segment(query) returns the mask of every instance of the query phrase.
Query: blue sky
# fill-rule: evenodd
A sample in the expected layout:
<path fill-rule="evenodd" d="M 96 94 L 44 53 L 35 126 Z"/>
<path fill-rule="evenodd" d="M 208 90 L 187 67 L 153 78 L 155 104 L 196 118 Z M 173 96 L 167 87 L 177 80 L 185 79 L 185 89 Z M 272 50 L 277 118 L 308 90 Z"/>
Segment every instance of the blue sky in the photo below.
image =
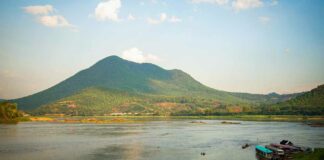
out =
<path fill-rule="evenodd" d="M 112 55 L 118 55 L 126 59 L 138 62 L 151 62 L 167 69 L 180 69 L 188 73 L 201 82 L 216 89 L 239 92 L 262 93 L 276 92 L 281 93 L 289 93 L 309 90 L 324 82 L 324 1 L 320 0 L 224 0 L 112 0 L 105 1 L 97 0 L 58 0 L 54 1 L 40 0 L 17 1 L 13 0 L 2 0 L 0 7 L 0 98 L 15 98 L 32 94 L 50 87 L 69 77 L 79 71 L 88 67 L 103 58 Z"/>

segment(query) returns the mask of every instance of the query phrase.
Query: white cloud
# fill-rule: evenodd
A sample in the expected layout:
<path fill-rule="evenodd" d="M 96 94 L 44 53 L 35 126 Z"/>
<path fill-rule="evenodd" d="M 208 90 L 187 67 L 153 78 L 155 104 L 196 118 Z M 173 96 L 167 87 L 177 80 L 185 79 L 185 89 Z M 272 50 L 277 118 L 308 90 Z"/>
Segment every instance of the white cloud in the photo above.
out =
<path fill-rule="evenodd" d="M 128 60 L 140 63 L 146 62 L 159 61 L 160 59 L 160 58 L 152 54 L 145 54 L 140 50 L 138 48 L 134 47 L 135 48 L 126 49 L 128 50 L 123 51 L 121 57 Z"/>
<path fill-rule="evenodd" d="M 159 17 L 159 19 L 156 19 L 148 18 L 147 21 L 149 24 L 159 24 L 164 22 L 167 18 L 167 14 L 165 13 L 161 13 Z"/>
<path fill-rule="evenodd" d="M 28 13 L 34 15 L 38 23 L 39 23 L 47 27 L 55 28 L 56 27 L 68 27 L 72 28 L 73 31 L 77 31 L 77 29 L 74 25 L 70 24 L 66 18 L 64 16 L 60 15 L 56 15 L 52 14 L 54 10 L 55 10 L 53 6 L 49 5 L 45 5 L 43 6 L 37 5 L 39 6 L 28 6 L 23 8 L 27 14 Z"/>
<path fill-rule="evenodd" d="M 264 3 L 260 0 L 234 0 L 232 3 L 232 7 L 237 11 L 244 10 L 252 8 L 257 8 L 262 6 L 263 4 Z"/>
<path fill-rule="evenodd" d="M 121 0 L 107 0 L 109 1 L 101 2 L 97 5 L 97 6 L 95 10 L 95 16 L 97 20 L 102 21 L 108 20 L 115 21 L 119 21 L 118 13 L 121 6 Z"/>
<path fill-rule="evenodd" d="M 175 16 L 170 16 L 172 17 L 168 20 L 172 23 L 177 23 L 183 21 L 181 19 Z"/>
<path fill-rule="evenodd" d="M 132 21 L 137 19 L 131 14 L 129 14 L 127 18 L 127 19 Z"/>
<path fill-rule="evenodd" d="M 37 15 L 46 15 L 53 12 L 54 10 L 53 6 L 49 5 L 37 5 L 35 6 L 28 6 L 23 8 L 25 12 L 30 14 Z"/>
<path fill-rule="evenodd" d="M 161 13 L 158 19 L 149 18 L 147 19 L 147 23 L 150 24 L 154 25 L 164 23 L 162 22 L 168 21 L 172 23 L 177 23 L 182 21 L 181 19 L 175 16 L 171 16 L 169 19 L 168 16 L 166 13 Z"/>
<path fill-rule="evenodd" d="M 265 16 L 261 16 L 258 18 L 261 23 L 264 24 L 268 24 L 271 19 L 270 18 L 270 17 Z"/>
<path fill-rule="evenodd" d="M 220 5 L 224 5 L 227 4 L 229 0 L 192 0 L 192 3 L 211 3 Z"/>
<path fill-rule="evenodd" d="M 44 26 L 51 27 L 68 27 L 72 26 L 63 16 L 57 15 L 53 15 L 55 16 L 44 16 L 38 17 L 38 22 L 44 25 Z"/>

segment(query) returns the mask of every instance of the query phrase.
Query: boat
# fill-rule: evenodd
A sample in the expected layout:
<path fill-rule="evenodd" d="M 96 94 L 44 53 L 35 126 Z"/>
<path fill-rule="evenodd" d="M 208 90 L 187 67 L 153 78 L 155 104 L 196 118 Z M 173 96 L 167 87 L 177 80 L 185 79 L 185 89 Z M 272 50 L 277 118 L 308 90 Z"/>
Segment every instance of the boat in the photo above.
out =
<path fill-rule="evenodd" d="M 293 146 L 288 145 L 276 144 L 273 143 L 269 145 L 276 148 L 282 149 L 286 154 L 295 153 L 299 152 L 299 149 Z"/>
<path fill-rule="evenodd" d="M 282 140 L 280 143 L 280 144 L 285 145 L 287 145 L 292 146 L 296 148 L 301 152 L 310 152 L 313 150 L 309 147 L 302 146 L 296 145 L 294 145 L 291 141 L 287 140 Z"/>
<path fill-rule="evenodd" d="M 244 144 L 243 146 L 242 144 L 242 149 L 248 148 L 250 145 L 251 144 Z"/>
<path fill-rule="evenodd" d="M 265 147 L 270 150 L 274 152 L 273 153 L 279 156 L 283 156 L 285 153 L 283 152 L 285 151 L 279 148 L 274 147 L 270 145 L 266 145 Z"/>
<path fill-rule="evenodd" d="M 300 152 L 309 152 L 307 153 L 312 152 L 312 148 L 303 146 L 293 145 L 293 147 L 297 147 L 295 148 L 299 149 Z"/>
<path fill-rule="evenodd" d="M 292 147 L 293 143 L 291 141 L 287 140 L 282 140 L 280 143 L 280 144 L 285 145 L 291 145 Z"/>
<path fill-rule="evenodd" d="M 256 153 L 259 159 L 270 160 L 272 159 L 273 155 L 273 151 L 272 151 L 268 149 L 263 146 L 259 145 L 258 145 L 255 147 Z"/>
<path fill-rule="evenodd" d="M 290 141 L 286 140 L 282 140 L 279 144 L 277 143 L 272 143 L 269 145 L 262 146 L 258 145 L 256 147 L 256 158 L 259 160 L 284 160 L 293 159 L 293 154 L 303 152 L 312 152 L 312 148 L 303 146 L 295 145 Z"/>

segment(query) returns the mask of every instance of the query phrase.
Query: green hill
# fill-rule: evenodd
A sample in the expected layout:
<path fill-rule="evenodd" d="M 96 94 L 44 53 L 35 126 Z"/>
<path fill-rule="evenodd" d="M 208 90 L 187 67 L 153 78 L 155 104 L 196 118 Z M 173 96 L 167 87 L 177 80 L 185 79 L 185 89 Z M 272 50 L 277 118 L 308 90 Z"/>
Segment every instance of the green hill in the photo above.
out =
<path fill-rule="evenodd" d="M 213 94 L 212 96 L 219 98 L 220 100 L 227 101 L 240 102 L 244 100 L 235 97 L 224 92 L 211 89 L 194 80 L 191 76 L 179 70 L 165 70 L 155 65 L 147 63 L 140 64 L 124 60 L 116 56 L 110 56 L 98 62 L 89 68 L 79 72 L 73 76 L 54 86 L 41 92 L 29 96 L 14 100 L 13 101 L 17 103 L 22 110 L 31 110 L 43 105 L 71 95 L 83 89 L 91 87 L 99 87 L 112 89 L 116 89 L 129 92 L 172 95 L 183 95 L 181 94 L 192 95 L 211 96 L 211 91 Z"/>
<path fill-rule="evenodd" d="M 50 88 L 35 94 L 14 100 L 10 100 L 18 104 L 19 108 L 26 111 L 31 111 L 43 106 L 39 113 L 46 113 L 44 108 L 55 105 L 57 110 L 62 110 L 57 104 L 62 102 L 71 100 L 76 102 L 79 108 L 85 107 L 88 113 L 103 113 L 114 112 L 109 109 L 120 105 L 126 103 L 129 98 L 139 100 L 138 104 L 144 106 L 148 111 L 153 107 L 156 99 L 168 97 L 165 103 L 173 103 L 172 99 L 180 99 L 185 97 L 185 101 L 195 100 L 195 103 L 190 103 L 190 105 L 195 104 L 198 106 L 206 100 L 218 105 L 246 106 L 266 103 L 270 104 L 275 102 L 279 102 L 290 98 L 297 95 L 280 95 L 274 94 L 268 95 L 226 92 L 210 88 L 193 79 L 190 75 L 180 70 L 166 70 L 153 64 L 147 63 L 136 63 L 122 59 L 116 56 L 110 56 L 98 62 L 89 68 L 81 71 L 73 76 Z M 118 99 L 124 102 L 116 104 L 109 102 Z M 147 101 L 153 104 L 148 105 Z M 90 101 L 89 97 L 94 97 Z M 110 100 L 109 97 L 115 97 Z M 209 104 L 206 106 L 213 106 Z"/>
<path fill-rule="evenodd" d="M 296 97 L 305 93 L 303 92 L 299 93 L 287 94 L 283 94 L 271 93 L 265 95 L 261 94 L 257 94 L 243 93 L 230 93 L 234 96 L 244 99 L 248 100 L 251 102 L 259 103 L 264 104 L 271 104 L 286 101 Z"/>
<path fill-rule="evenodd" d="M 315 115 L 323 115 L 324 113 L 324 85 L 321 85 L 316 88 L 311 90 L 312 91 L 307 92 L 289 100 L 282 102 L 269 106 L 267 106 L 265 110 L 268 110 L 269 112 L 281 114 L 294 114 Z"/>

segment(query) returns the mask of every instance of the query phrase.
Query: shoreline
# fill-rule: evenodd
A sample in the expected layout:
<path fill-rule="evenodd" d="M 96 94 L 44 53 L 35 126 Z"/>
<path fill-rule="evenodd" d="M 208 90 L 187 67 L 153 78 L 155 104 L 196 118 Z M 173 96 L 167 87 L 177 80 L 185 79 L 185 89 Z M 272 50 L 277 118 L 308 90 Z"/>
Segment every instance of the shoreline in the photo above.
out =
<path fill-rule="evenodd" d="M 35 116 L 25 117 L 23 121 L 19 121 L 19 123 L 28 122 L 41 122 L 64 123 L 87 123 L 102 124 L 125 123 L 135 123 L 152 121 L 167 120 L 212 120 L 235 121 L 252 121 L 275 122 L 302 122 L 307 124 L 313 127 L 324 127 L 324 116 L 310 116 L 288 115 L 248 115 L 214 116 L 53 116 L 47 115 L 45 116 Z"/>

